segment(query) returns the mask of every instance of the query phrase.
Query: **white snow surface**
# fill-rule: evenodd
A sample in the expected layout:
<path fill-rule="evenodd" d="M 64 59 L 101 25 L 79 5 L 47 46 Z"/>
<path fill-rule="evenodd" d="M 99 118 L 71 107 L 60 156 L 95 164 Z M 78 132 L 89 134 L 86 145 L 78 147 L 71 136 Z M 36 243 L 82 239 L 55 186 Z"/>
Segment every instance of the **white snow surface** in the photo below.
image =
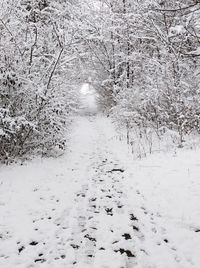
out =
<path fill-rule="evenodd" d="M 200 168 L 199 151 L 187 151 L 181 150 L 176 153 L 160 153 L 141 160 L 134 160 L 124 144 L 117 139 L 117 134 L 109 119 L 100 116 L 78 117 L 74 126 L 70 146 L 63 157 L 56 159 L 37 159 L 22 166 L 14 165 L 0 168 L 0 268 L 29 268 L 33 267 L 56 268 L 83 268 L 88 267 L 101 268 L 120 268 L 125 267 L 152 268 L 181 268 L 200 267 Z"/>

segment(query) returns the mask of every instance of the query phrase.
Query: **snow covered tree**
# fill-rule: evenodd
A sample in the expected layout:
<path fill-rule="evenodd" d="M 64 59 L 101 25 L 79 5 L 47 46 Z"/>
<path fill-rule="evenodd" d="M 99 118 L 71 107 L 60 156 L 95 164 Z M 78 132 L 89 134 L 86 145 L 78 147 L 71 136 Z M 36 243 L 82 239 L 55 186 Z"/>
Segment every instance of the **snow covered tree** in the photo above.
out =
<path fill-rule="evenodd" d="M 89 38 L 94 42 L 95 49 L 101 52 L 102 46 L 106 47 L 108 57 L 96 52 L 96 59 L 105 66 L 107 77 L 101 84 L 101 100 L 105 106 L 119 116 L 122 123 L 131 125 L 136 124 L 145 128 L 149 127 L 155 129 L 157 133 L 164 128 L 177 131 L 179 135 L 179 143 L 180 147 L 184 141 L 184 136 L 192 131 L 199 131 L 199 109 L 197 104 L 199 99 L 199 91 L 198 86 L 199 80 L 198 73 L 199 65 L 197 60 L 199 43 L 199 1 L 187 1 L 183 3 L 179 1 L 138 1 L 133 3 L 130 1 L 115 1 L 114 3 L 110 1 L 102 1 L 104 12 L 99 12 L 103 22 L 101 25 L 101 34 L 96 34 Z"/>
<path fill-rule="evenodd" d="M 0 157 L 3 161 L 17 157 L 32 152 L 40 152 L 44 154 L 56 148 L 64 149 L 65 145 L 65 132 L 70 122 L 70 113 L 76 108 L 77 102 L 77 96 L 71 83 L 71 79 L 74 75 L 73 68 L 76 62 L 75 52 L 73 47 L 73 43 L 75 39 L 75 27 L 73 27 L 72 12 L 73 4 L 67 1 L 63 3 L 59 1 L 36 1 L 23 0 L 12 3 L 5 1 L 2 2 L 1 16 L 0 25 L 1 32 L 0 53 L 1 64 L 0 69 L 0 134 Z"/>

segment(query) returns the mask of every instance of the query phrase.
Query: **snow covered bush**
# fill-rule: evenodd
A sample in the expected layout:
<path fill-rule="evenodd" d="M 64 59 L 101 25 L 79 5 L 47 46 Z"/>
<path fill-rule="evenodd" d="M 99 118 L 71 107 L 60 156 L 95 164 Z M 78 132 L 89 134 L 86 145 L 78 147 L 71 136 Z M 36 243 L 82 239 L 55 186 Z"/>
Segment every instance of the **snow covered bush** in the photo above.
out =
<path fill-rule="evenodd" d="M 25 85 L 17 76 L 15 72 L 11 70 L 1 70 L 0 81 L 0 127 L 1 131 L 0 140 L 0 156 L 3 160 L 16 155 L 19 155 L 22 148 L 28 137 L 31 133 L 35 131 L 35 126 L 33 121 L 31 120 L 30 115 L 31 107 L 29 107 L 30 99 L 32 103 L 30 92 L 29 92 L 24 89 Z"/>
<path fill-rule="evenodd" d="M 14 71 L 2 71 L 0 78 L 0 131 L 0 159 L 4 161 L 10 160 L 28 153 L 40 153 L 44 154 L 53 149 L 58 148 L 62 150 L 65 148 L 65 132 L 71 119 L 67 117 L 67 111 L 70 112 L 69 107 L 66 107 L 67 99 L 66 94 L 59 92 L 59 88 L 50 91 L 45 97 L 38 94 L 34 87 L 32 87 L 21 80 Z"/>
<path fill-rule="evenodd" d="M 27 0 L 16 1 L 12 4 L 5 0 L 0 3 L 0 28 L 1 32 L 0 43 L 0 161 L 11 161 L 18 157 L 39 153 L 44 155 L 53 153 L 64 150 L 66 142 L 66 132 L 71 121 L 72 112 L 77 108 L 77 95 L 73 86 L 71 80 L 74 75 L 74 65 L 76 64 L 75 49 L 71 45 L 74 35 L 74 29 L 68 13 L 71 10 L 67 8 L 68 4 L 72 7 L 71 3 L 60 3 L 60 1 L 47 1 L 41 0 L 36 2 Z M 67 12 L 63 13 L 63 9 Z"/>
<path fill-rule="evenodd" d="M 199 134 L 200 115 L 199 104 L 200 100 L 199 89 L 199 84 L 200 80 L 199 73 L 199 39 L 200 29 L 199 22 L 200 14 L 198 1 L 189 0 L 184 2 L 180 1 L 153 1 L 133 2 L 129 0 L 125 0 L 120 2 L 105 1 L 101 1 L 100 8 L 95 10 L 95 15 L 98 14 L 98 25 L 96 22 L 96 17 L 89 17 L 95 29 L 92 28 L 87 32 L 88 48 L 93 52 L 92 63 L 98 66 L 99 73 L 104 73 L 99 90 L 100 101 L 103 111 L 110 113 L 115 117 L 118 124 L 124 125 L 126 129 L 136 127 L 141 128 L 151 141 L 151 134 L 153 130 L 160 137 L 161 130 L 165 129 L 167 133 L 177 133 L 175 141 L 179 147 L 184 146 L 184 142 L 187 135 L 194 133 Z M 144 131 L 150 129 L 152 131 Z"/>

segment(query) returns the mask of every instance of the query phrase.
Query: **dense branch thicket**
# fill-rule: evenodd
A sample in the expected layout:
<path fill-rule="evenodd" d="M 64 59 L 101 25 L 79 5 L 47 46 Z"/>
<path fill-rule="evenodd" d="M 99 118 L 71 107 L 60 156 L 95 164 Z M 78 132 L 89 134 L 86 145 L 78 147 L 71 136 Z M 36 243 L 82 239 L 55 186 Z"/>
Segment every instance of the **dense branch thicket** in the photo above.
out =
<path fill-rule="evenodd" d="M 144 130 L 154 129 L 159 138 L 162 133 L 169 131 L 177 133 L 179 146 L 183 146 L 184 136 L 193 132 L 199 133 L 200 127 L 199 83 L 200 31 L 200 2 L 193 0 L 182 1 L 178 0 L 174 1 L 147 0 L 141 1 L 124 0 L 118 1 L 102 0 L 96 2 L 95 6 L 88 5 L 88 10 L 94 9 L 85 26 L 85 42 L 96 72 L 99 81 L 95 81 L 100 95 L 100 102 L 104 111 L 111 114 L 130 129 L 136 126 Z"/>
<path fill-rule="evenodd" d="M 45 154 L 54 150 L 59 151 L 65 149 L 65 132 L 70 122 L 70 114 L 76 108 L 77 102 L 77 97 L 72 82 L 74 75 L 73 70 L 76 60 L 74 48 L 76 41 L 76 30 L 73 26 L 72 22 L 73 4 L 67 1 L 30 0 L 10 1 L 2 0 L 0 6 L 0 160 L 5 161 L 31 153 L 40 153 Z"/>
<path fill-rule="evenodd" d="M 141 135 L 153 130 L 159 138 L 166 132 L 176 133 L 178 145 L 182 147 L 187 134 L 200 132 L 199 80 L 200 32 L 200 2 L 196 0 L 177 1 L 167 0 L 116 0 L 67 0 L 63 1 L 55 0 L 26 0 L 14 1 L 2 0 L 0 6 L 0 159 L 5 160 L 26 154 L 34 151 L 45 153 L 56 148 L 64 149 L 65 143 L 65 132 L 70 120 L 70 113 L 77 108 L 77 95 L 74 89 L 78 83 L 87 81 L 88 76 L 99 94 L 99 102 L 104 112 L 111 114 L 121 125 L 125 125 L 128 132 L 135 128 L 139 129 Z"/>

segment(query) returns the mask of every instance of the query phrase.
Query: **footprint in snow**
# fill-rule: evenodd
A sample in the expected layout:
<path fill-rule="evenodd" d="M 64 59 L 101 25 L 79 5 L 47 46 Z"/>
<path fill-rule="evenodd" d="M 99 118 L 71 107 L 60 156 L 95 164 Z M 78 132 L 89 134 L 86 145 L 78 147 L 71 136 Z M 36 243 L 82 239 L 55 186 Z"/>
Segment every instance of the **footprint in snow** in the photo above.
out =
<path fill-rule="evenodd" d="M 141 194 L 139 190 L 136 190 L 136 192 L 139 196 Z"/>
<path fill-rule="evenodd" d="M 108 215 L 113 216 L 113 208 L 105 208 L 105 210 L 107 214 Z"/>
<path fill-rule="evenodd" d="M 132 238 L 130 234 L 128 233 L 126 233 L 121 236 L 125 238 L 125 240 L 131 240 Z"/>
<path fill-rule="evenodd" d="M 117 250 L 114 250 L 114 252 L 118 253 L 116 252 L 120 252 L 121 254 L 125 254 L 128 256 L 126 257 L 133 258 L 131 257 L 136 257 L 135 254 L 133 254 L 130 250 L 126 250 L 126 249 L 121 248 Z"/>
<path fill-rule="evenodd" d="M 130 220 L 133 221 L 138 221 L 137 217 L 132 213 L 130 215 Z"/>
<path fill-rule="evenodd" d="M 37 192 L 39 189 L 38 188 L 34 188 L 33 191 L 33 192 Z"/>
<path fill-rule="evenodd" d="M 135 231 L 139 232 L 139 228 L 137 226 L 133 225 L 132 227 L 134 231 Z"/>
<path fill-rule="evenodd" d="M 38 258 L 34 260 L 35 263 L 39 263 L 38 262 L 42 263 L 46 262 L 46 259 L 42 258 Z"/>
<path fill-rule="evenodd" d="M 38 242 L 37 241 L 33 241 L 29 243 L 30 246 L 34 246 L 38 245 Z"/>
<path fill-rule="evenodd" d="M 24 246 L 20 246 L 18 249 L 18 253 L 20 254 L 25 248 Z"/>

